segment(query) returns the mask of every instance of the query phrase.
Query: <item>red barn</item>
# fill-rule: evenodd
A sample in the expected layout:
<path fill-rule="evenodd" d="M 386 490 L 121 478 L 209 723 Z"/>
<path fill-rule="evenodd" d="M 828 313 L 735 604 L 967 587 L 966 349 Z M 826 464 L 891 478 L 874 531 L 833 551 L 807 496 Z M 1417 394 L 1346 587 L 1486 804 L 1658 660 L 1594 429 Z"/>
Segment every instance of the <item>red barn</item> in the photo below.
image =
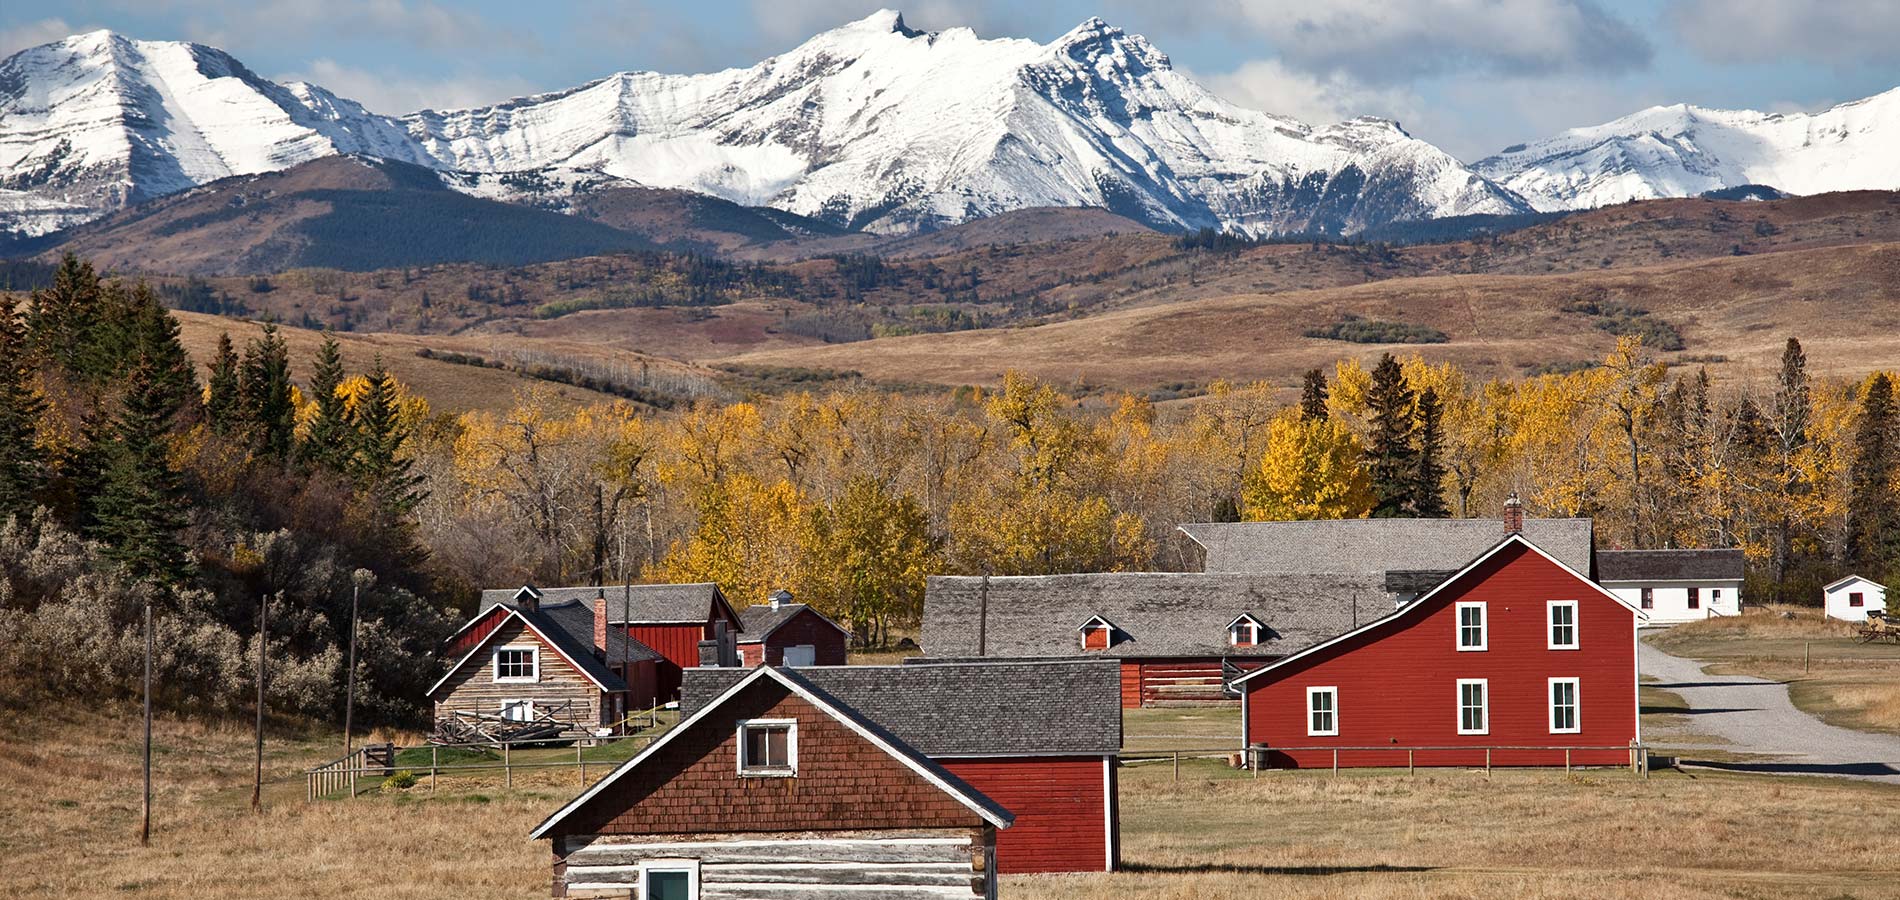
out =
<path fill-rule="evenodd" d="M 715 583 L 577 587 L 483 591 L 481 602 L 484 610 L 509 601 L 522 590 L 536 590 L 544 604 L 604 596 L 610 603 L 610 623 L 658 654 L 654 694 L 661 703 L 678 699 L 681 670 L 699 664 L 698 642 L 713 638 L 720 622 L 731 632 L 743 627 L 739 616 Z"/>
<path fill-rule="evenodd" d="M 1635 633 L 1643 613 L 1519 535 L 1513 533 L 1460 570 L 1389 615 L 1256 670 L 1235 681 L 1242 694 L 1244 743 L 1269 747 L 1265 765 L 1331 766 L 1334 751 L 1291 748 L 1401 748 L 1393 750 L 1356 749 L 1339 753 L 1340 766 L 1406 766 L 1408 747 L 1472 748 L 1416 752 L 1417 765 L 1483 765 L 1486 747 L 1541 748 L 1586 747 L 1620 748 L 1573 753 L 1570 761 L 1580 765 L 1628 764 L 1630 745 L 1639 739 Z M 1562 749 L 1494 750 L 1490 761 L 1498 765 L 1563 765 Z"/>
<path fill-rule="evenodd" d="M 780 666 L 837 666 L 846 664 L 849 631 L 805 604 L 792 602 L 789 592 L 778 591 L 766 603 L 748 607 L 741 612 L 743 629 L 737 637 L 736 645 L 741 662 L 747 666 L 767 665 Z"/>
<path fill-rule="evenodd" d="M 802 668 L 788 671 L 914 749 L 1011 813 L 1012 827 L 997 835 L 996 866 L 1001 874 L 1114 870 L 1120 857 L 1116 757 L 1121 745 L 1121 715 L 1115 665 L 1111 660 L 1008 661 Z M 707 704 L 749 673 L 746 669 L 704 668 L 688 670 L 682 697 L 682 716 Z"/>

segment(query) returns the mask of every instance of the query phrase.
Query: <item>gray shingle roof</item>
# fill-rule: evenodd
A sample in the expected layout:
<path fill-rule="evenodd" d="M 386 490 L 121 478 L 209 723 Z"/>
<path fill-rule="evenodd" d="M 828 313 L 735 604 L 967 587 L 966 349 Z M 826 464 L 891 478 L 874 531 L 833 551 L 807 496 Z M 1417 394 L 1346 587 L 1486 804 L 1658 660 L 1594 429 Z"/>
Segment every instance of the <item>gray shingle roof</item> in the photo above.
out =
<path fill-rule="evenodd" d="M 1678 549 L 1674 550 L 1646 550 L 1598 551 L 1596 561 L 1599 582 L 1690 581 L 1741 581 L 1744 576 L 1745 561 L 1743 551 L 1736 549 Z"/>
<path fill-rule="evenodd" d="M 604 593 L 612 602 L 613 621 L 643 623 L 706 622 L 715 603 L 725 600 L 717 585 L 712 583 L 635 585 L 631 587 L 632 615 L 622 618 L 623 604 L 629 589 L 623 585 L 539 588 L 544 606 L 571 600 L 590 601 Z M 483 590 L 480 611 L 501 604 L 509 604 L 521 587 Z"/>
<path fill-rule="evenodd" d="M 1434 588 L 1456 574 L 1456 570 L 1392 570 L 1385 573 L 1385 587 L 1388 592 L 1396 595 L 1403 594 L 1422 594 Z"/>
<path fill-rule="evenodd" d="M 780 670 L 808 684 L 834 702 L 851 709 L 921 753 L 935 757 L 962 755 L 1100 754 L 1118 752 L 1122 740 L 1119 665 L 1106 659 L 1031 662 L 1015 661 L 910 664 L 898 666 L 831 666 Z M 681 691 L 681 716 L 690 716 L 751 671 L 743 668 L 693 668 L 684 672 Z"/>
<path fill-rule="evenodd" d="M 801 612 L 811 608 L 805 603 L 783 603 L 774 609 L 768 602 L 748 607 L 740 611 L 742 623 L 742 641 L 747 643 L 763 641 L 769 635 Z M 813 614 L 823 616 L 812 609 Z M 844 630 L 833 621 L 834 626 Z M 826 622 L 832 621 L 825 617 Z"/>
<path fill-rule="evenodd" d="M 593 609 L 590 601 L 566 601 L 551 605 L 543 604 L 539 612 L 542 617 L 551 621 L 578 644 L 593 647 Z M 638 640 L 628 637 L 623 629 L 609 628 L 607 634 L 607 646 L 603 649 L 609 663 L 618 663 L 624 658 L 634 662 L 663 659 L 661 655 Z M 609 598 L 609 620 L 621 605 L 616 598 Z"/>
<path fill-rule="evenodd" d="M 1507 533 L 1497 519 L 1353 519 L 1337 520 L 1184 524 L 1178 527 L 1205 550 L 1204 572 L 1299 573 L 1318 571 L 1375 574 L 1396 570 L 1457 570 L 1500 541 Z M 1590 519 L 1526 519 L 1523 535 L 1550 555 L 1586 576 L 1591 575 L 1592 524 Z"/>
<path fill-rule="evenodd" d="M 939 658 L 1002 657 L 1006 658 L 1279 656 L 1331 637 L 1392 609 L 1381 572 L 1377 577 L 1318 574 L 1266 575 L 1223 573 L 1102 573 L 1065 575 L 990 577 L 987 583 L 987 620 L 979 653 L 979 622 L 984 605 L 985 579 L 972 576 L 934 576 L 928 579 L 921 642 L 926 655 Z M 1084 650 L 1076 628 L 1097 615 L 1125 631 L 1106 650 Z M 1227 626 L 1243 613 L 1251 614 L 1269 628 L 1260 646 L 1242 648 L 1229 645 Z"/>
<path fill-rule="evenodd" d="M 607 668 L 594 654 L 591 611 L 578 608 L 572 603 L 545 609 L 535 612 L 517 610 L 569 659 L 609 691 L 624 691 L 627 687 L 624 680 Z M 568 611 L 577 609 L 585 615 L 585 630 L 577 634 L 573 630 L 581 619 Z"/>

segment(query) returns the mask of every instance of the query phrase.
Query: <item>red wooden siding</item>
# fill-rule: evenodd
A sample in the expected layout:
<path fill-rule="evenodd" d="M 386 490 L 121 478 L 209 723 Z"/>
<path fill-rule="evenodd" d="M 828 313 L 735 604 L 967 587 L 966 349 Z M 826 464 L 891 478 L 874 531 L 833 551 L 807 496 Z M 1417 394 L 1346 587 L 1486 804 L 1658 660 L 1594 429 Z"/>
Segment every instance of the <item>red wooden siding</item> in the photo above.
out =
<path fill-rule="evenodd" d="M 484 641 L 499 624 L 509 610 L 501 606 L 496 606 L 489 609 L 464 631 L 452 638 L 442 653 L 443 657 L 453 660 L 459 659 Z"/>
<path fill-rule="evenodd" d="M 1113 787 L 1112 762 L 1106 784 L 1102 757 L 1061 757 L 1057 758 L 983 758 L 934 760 L 940 765 L 1015 815 L 1010 827 L 997 833 L 997 869 L 1000 874 L 1014 874 L 1108 870 L 1109 864 L 1109 792 Z"/>
<path fill-rule="evenodd" d="M 655 695 L 662 702 L 678 699 L 683 667 L 698 666 L 698 643 L 709 636 L 710 627 L 703 623 L 681 623 L 677 624 L 636 624 L 627 627 L 627 634 L 661 655 L 663 659 L 657 662 L 655 676 Z"/>
<path fill-rule="evenodd" d="M 1121 663 L 1121 690 L 1123 708 L 1132 708 L 1172 701 L 1201 703 L 1231 701 L 1221 695 L 1220 689 L 1223 678 L 1223 659 L 1216 657 L 1204 658 L 1123 659 Z M 1267 661 L 1260 659 L 1233 660 L 1242 669 L 1255 668 Z"/>
<path fill-rule="evenodd" d="M 1638 735 L 1633 611 L 1528 548 L 1510 546 L 1405 617 L 1374 628 L 1246 683 L 1245 740 L 1283 747 L 1376 746 L 1626 746 Z M 1458 679 L 1488 679 L 1489 734 L 1458 735 Z M 1549 678 L 1579 678 L 1579 732 L 1552 734 L 1549 727 Z M 1577 600 L 1580 650 L 1547 650 L 1547 604 L 1551 600 Z M 1460 601 L 1486 602 L 1488 650 L 1456 650 L 1456 605 Z M 1306 688 L 1337 687 L 1337 736 L 1308 736 Z M 1563 765 L 1562 750 L 1495 751 L 1496 765 Z M 1405 766 L 1404 751 L 1342 752 L 1342 766 Z M 1482 765 L 1482 750 L 1420 752 L 1417 765 Z M 1331 751 L 1273 754 L 1273 765 L 1331 766 Z M 1630 755 L 1624 750 L 1574 754 L 1577 764 L 1626 764 Z"/>
<path fill-rule="evenodd" d="M 831 625 L 815 612 L 805 609 L 783 624 L 764 641 L 754 641 L 738 645 L 742 663 L 749 667 L 760 665 L 761 661 L 773 665 L 782 665 L 783 647 L 808 644 L 814 646 L 814 664 L 822 666 L 845 665 L 847 661 L 847 639 L 845 634 Z"/>

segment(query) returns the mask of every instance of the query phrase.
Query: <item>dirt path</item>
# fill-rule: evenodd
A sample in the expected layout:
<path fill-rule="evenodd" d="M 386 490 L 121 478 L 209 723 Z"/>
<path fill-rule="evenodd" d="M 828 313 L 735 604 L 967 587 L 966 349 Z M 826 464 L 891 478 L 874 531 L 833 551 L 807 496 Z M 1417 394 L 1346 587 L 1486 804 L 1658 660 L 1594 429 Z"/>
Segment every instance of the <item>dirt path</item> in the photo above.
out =
<path fill-rule="evenodd" d="M 1681 714 L 1691 719 L 1694 731 L 1727 740 L 1735 752 L 1761 756 L 1762 760 L 1746 762 L 1696 762 L 1701 765 L 1740 771 L 1844 777 L 1900 784 L 1900 737 L 1856 731 L 1830 725 L 1797 709 L 1790 700 L 1786 684 L 1749 676 L 1706 674 L 1700 661 L 1670 655 L 1639 640 L 1639 670 L 1658 681 L 1647 685 L 1682 696 L 1690 708 Z M 1693 763 L 1695 751 L 1711 748 L 1684 745 L 1672 748 Z"/>

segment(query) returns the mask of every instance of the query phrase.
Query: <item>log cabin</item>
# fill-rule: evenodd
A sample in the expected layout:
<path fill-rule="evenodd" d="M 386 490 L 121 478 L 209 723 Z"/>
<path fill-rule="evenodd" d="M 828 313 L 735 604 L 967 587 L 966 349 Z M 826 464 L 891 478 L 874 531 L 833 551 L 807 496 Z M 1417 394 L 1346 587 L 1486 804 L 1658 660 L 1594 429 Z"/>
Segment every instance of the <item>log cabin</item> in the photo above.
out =
<path fill-rule="evenodd" d="M 1121 745 L 1121 715 L 1114 661 L 1071 660 L 1038 662 L 1008 661 L 802 668 L 791 671 L 822 694 L 853 710 L 1011 812 L 1014 824 L 996 837 L 996 870 L 1002 874 L 1109 871 L 1118 868 L 1120 839 L 1116 757 Z M 743 669 L 707 667 L 687 671 L 682 698 L 683 713 L 711 702 L 748 673 Z"/>
<path fill-rule="evenodd" d="M 744 665 L 837 666 L 846 665 L 850 632 L 809 605 L 793 602 L 790 592 L 776 591 L 765 602 L 741 610 L 743 628 L 737 637 L 736 648 Z"/>
<path fill-rule="evenodd" d="M 669 898 L 796 896 L 812 898 L 875 897 L 884 900 L 994 899 L 998 832 L 1014 826 L 1011 812 L 867 717 L 809 682 L 802 671 L 764 666 L 743 671 L 684 716 L 680 724 L 543 821 L 530 838 L 551 840 L 553 896 Z"/>
<path fill-rule="evenodd" d="M 1627 765 L 1632 745 L 1640 739 L 1636 642 L 1641 610 L 1514 532 L 1443 581 L 1387 616 L 1247 673 L 1234 681 L 1242 696 L 1242 741 L 1266 767 Z"/>
<path fill-rule="evenodd" d="M 714 637 L 715 630 L 739 631 L 743 626 L 740 616 L 714 583 L 568 587 L 537 589 L 544 604 L 606 596 L 613 604 L 612 626 L 658 654 L 654 694 L 660 703 L 678 700 L 680 672 L 698 663 L 698 641 Z M 522 589 L 490 589 L 482 592 L 481 603 L 482 610 L 510 602 Z"/>
<path fill-rule="evenodd" d="M 598 596 L 546 602 L 539 590 L 526 586 L 501 603 L 487 607 L 448 638 L 442 656 L 454 661 L 427 693 L 437 721 L 463 714 L 524 722 L 548 718 L 571 725 L 567 732 L 577 736 L 598 734 L 615 729 L 630 710 L 644 708 L 654 702 L 659 654 L 608 624 L 610 599 Z"/>

